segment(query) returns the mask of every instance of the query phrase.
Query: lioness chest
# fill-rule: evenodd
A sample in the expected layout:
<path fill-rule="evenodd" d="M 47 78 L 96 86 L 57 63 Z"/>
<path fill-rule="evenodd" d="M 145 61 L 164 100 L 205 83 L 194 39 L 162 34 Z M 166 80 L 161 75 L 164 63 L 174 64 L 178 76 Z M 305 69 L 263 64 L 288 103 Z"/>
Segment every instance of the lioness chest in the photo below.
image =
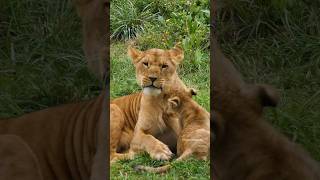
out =
<path fill-rule="evenodd" d="M 162 110 L 161 106 L 153 105 L 155 106 L 148 106 L 147 110 L 140 110 L 139 115 L 139 119 L 141 119 L 144 121 L 140 121 L 140 122 L 145 125 L 143 126 L 146 133 L 147 132 L 149 134 L 156 135 L 160 133 L 163 133 L 167 128 L 166 124 L 163 118 L 163 108 Z"/>
<path fill-rule="evenodd" d="M 167 129 L 166 126 L 165 122 L 163 118 L 164 108 L 164 104 L 163 99 L 161 95 L 157 96 L 153 96 L 143 95 L 141 99 L 141 107 L 139 111 L 137 126 L 138 128 L 142 127 L 143 130 L 147 133 L 155 136 L 156 135 L 160 133 L 162 133 Z"/>

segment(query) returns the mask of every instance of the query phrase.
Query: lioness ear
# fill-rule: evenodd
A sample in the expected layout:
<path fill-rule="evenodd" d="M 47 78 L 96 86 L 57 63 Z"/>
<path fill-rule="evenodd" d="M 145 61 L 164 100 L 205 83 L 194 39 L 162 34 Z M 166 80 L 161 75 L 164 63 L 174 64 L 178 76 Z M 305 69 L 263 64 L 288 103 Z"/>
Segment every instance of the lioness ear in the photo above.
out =
<path fill-rule="evenodd" d="M 262 106 L 270 106 L 274 107 L 278 105 L 280 97 L 279 93 L 276 89 L 271 86 L 263 84 L 259 85 L 258 84 L 259 92 L 259 97 L 261 101 Z"/>
<path fill-rule="evenodd" d="M 134 64 L 138 63 L 143 54 L 143 52 L 130 46 L 128 48 L 128 55 L 131 59 L 133 61 L 133 65 Z"/>
<path fill-rule="evenodd" d="M 169 104 L 173 107 L 178 107 L 180 104 L 180 98 L 176 96 L 168 99 Z"/>
<path fill-rule="evenodd" d="M 176 64 L 180 64 L 182 61 L 184 57 L 184 53 L 181 47 L 181 43 L 177 43 L 173 48 L 169 50 L 170 56 Z"/>

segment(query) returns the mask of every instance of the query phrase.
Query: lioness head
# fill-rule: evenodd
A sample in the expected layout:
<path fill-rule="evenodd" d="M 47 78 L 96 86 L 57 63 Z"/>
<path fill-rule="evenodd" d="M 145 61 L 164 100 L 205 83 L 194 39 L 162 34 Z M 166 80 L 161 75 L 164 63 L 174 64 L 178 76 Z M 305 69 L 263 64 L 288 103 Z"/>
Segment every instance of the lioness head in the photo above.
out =
<path fill-rule="evenodd" d="M 178 66 L 182 61 L 184 57 L 183 51 L 179 45 L 177 45 L 170 50 L 156 49 L 150 49 L 145 51 L 141 51 L 132 47 L 128 47 L 128 54 L 132 61 L 135 67 L 136 71 L 136 77 L 139 85 L 143 88 L 143 92 L 146 94 L 152 94 L 156 95 L 160 94 L 165 84 L 169 83 L 174 81 L 177 77 L 176 71 Z"/>

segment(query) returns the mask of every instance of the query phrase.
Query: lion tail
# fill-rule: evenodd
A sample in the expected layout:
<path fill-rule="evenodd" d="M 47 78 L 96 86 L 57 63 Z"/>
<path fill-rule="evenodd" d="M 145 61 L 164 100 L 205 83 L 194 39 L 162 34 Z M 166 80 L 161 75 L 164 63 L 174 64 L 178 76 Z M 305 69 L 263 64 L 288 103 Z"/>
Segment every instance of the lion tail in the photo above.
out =
<path fill-rule="evenodd" d="M 135 171 L 139 171 L 142 172 L 140 171 L 155 173 L 164 173 L 168 171 L 171 167 L 171 165 L 169 164 L 161 166 L 157 167 L 153 167 L 140 165 L 135 166 L 134 169 Z"/>

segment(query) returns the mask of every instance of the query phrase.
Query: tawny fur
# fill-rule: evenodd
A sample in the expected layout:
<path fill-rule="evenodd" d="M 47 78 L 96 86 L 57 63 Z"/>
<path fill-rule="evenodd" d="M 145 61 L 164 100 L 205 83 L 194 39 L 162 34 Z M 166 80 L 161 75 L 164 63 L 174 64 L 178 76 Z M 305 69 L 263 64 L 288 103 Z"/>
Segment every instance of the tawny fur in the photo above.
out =
<path fill-rule="evenodd" d="M 181 156 L 177 159 L 184 159 L 192 155 L 200 159 L 206 160 L 208 153 L 210 145 L 210 117 L 209 113 L 192 99 L 189 92 L 178 90 L 173 92 L 169 94 L 170 98 L 168 99 L 168 103 L 169 112 L 172 111 L 180 115 L 179 119 L 181 120 L 182 126 L 182 130 L 178 138 L 177 147 L 178 156 Z"/>

